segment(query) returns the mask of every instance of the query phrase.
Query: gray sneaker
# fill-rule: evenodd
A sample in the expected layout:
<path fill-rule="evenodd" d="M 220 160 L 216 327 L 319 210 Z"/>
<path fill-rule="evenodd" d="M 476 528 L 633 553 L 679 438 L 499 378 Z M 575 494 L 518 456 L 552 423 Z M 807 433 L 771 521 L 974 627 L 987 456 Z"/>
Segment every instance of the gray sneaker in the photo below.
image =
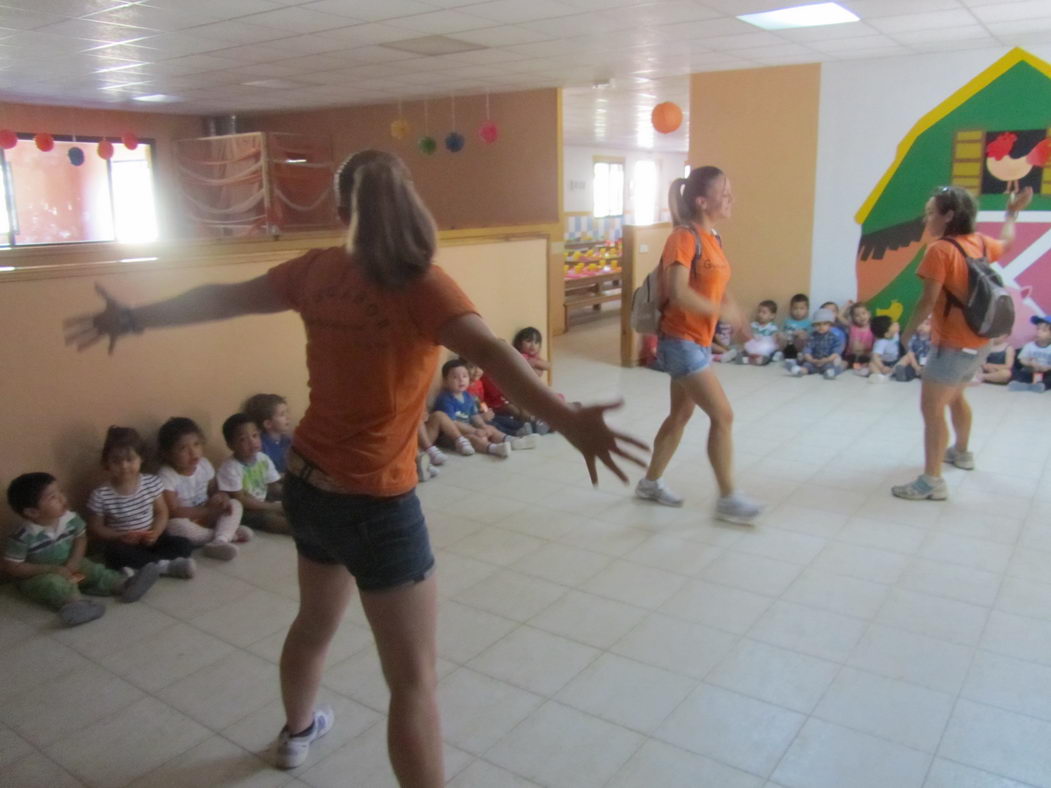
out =
<path fill-rule="evenodd" d="M 327 734 L 334 725 L 334 711 L 329 707 L 325 706 L 315 710 L 313 722 L 308 730 L 295 736 L 291 735 L 286 727 L 280 732 L 275 751 L 275 765 L 282 769 L 293 769 L 303 764 L 309 754 L 310 744 Z"/>
<path fill-rule="evenodd" d="M 804 368 L 797 364 L 793 364 L 788 370 L 789 375 L 796 377 L 802 377 L 805 373 Z"/>
<path fill-rule="evenodd" d="M 157 563 L 151 563 L 141 568 L 127 579 L 120 597 L 122 602 L 131 603 L 138 601 L 154 584 L 160 576 L 160 571 Z"/>
<path fill-rule="evenodd" d="M 684 499 L 674 493 L 660 480 L 654 481 L 643 478 L 638 482 L 635 492 L 637 497 L 647 500 L 651 500 L 663 505 L 673 507 L 682 507 Z"/>
<path fill-rule="evenodd" d="M 949 447 L 946 451 L 944 458 L 944 462 L 964 470 L 975 470 L 975 465 L 974 456 L 972 452 L 961 452 L 956 450 L 955 447 Z"/>
<path fill-rule="evenodd" d="M 91 600 L 77 599 L 63 605 L 59 610 L 59 616 L 64 626 L 71 627 L 77 626 L 97 619 L 104 615 L 106 609 L 102 605 Z"/>
<path fill-rule="evenodd" d="M 1035 391 L 1034 384 L 1027 383 L 1016 380 L 1008 383 L 1007 389 L 1011 391 Z"/>
<path fill-rule="evenodd" d="M 838 371 L 834 368 L 829 368 L 823 373 L 823 377 L 827 380 L 835 380 L 838 375 Z"/>
<path fill-rule="evenodd" d="M 939 501 L 948 499 L 948 490 L 944 480 L 940 478 L 931 477 L 921 473 L 912 483 L 892 487 L 892 495 L 908 500 L 932 500 Z"/>
<path fill-rule="evenodd" d="M 201 551 L 203 555 L 218 560 L 227 561 L 231 560 L 238 555 L 238 548 L 230 542 L 214 541 L 203 546 Z"/>
<path fill-rule="evenodd" d="M 727 496 L 720 497 L 717 501 L 715 515 L 716 519 L 739 524 L 752 524 L 761 513 L 763 509 L 763 505 L 740 493 L 735 492 Z"/>
<path fill-rule="evenodd" d="M 169 560 L 166 570 L 161 573 L 165 576 L 186 579 L 190 579 L 194 577 L 196 573 L 196 564 L 193 558 L 177 558 Z"/>

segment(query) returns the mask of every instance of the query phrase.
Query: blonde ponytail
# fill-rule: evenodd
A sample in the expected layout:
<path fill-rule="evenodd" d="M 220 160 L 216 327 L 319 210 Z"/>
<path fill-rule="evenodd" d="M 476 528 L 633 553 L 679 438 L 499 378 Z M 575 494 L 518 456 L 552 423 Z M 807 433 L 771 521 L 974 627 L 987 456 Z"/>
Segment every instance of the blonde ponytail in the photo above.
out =
<path fill-rule="evenodd" d="M 697 219 L 698 211 L 696 200 L 709 195 L 709 191 L 714 181 L 725 174 L 722 170 L 713 166 L 702 166 L 692 170 L 687 178 L 677 178 L 671 185 L 669 192 L 669 208 L 674 224 L 679 226 L 688 224 Z"/>
<path fill-rule="evenodd" d="M 688 223 L 690 216 L 690 212 L 683 195 L 683 191 L 688 179 L 680 177 L 675 179 L 670 186 L 668 196 L 669 211 L 674 225 L 679 226 Z"/>

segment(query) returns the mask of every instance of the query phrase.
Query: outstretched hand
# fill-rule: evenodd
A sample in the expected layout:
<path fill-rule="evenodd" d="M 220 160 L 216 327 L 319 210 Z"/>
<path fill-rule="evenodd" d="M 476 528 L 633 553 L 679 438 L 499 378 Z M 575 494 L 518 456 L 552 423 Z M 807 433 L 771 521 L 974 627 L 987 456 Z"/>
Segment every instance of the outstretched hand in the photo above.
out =
<path fill-rule="evenodd" d="M 127 307 L 116 300 L 100 285 L 96 283 L 95 290 L 105 303 L 105 307 L 102 312 L 77 316 L 64 320 L 65 341 L 67 345 L 74 345 L 78 351 L 82 351 L 94 345 L 104 337 L 109 337 L 108 353 L 112 354 L 118 337 L 131 331 Z"/>
<path fill-rule="evenodd" d="M 1030 203 L 1034 193 L 1031 186 L 1027 186 L 1026 188 L 1009 194 L 1007 206 L 1007 212 L 1015 214 L 1026 208 Z"/>
<path fill-rule="evenodd" d="M 641 467 L 646 467 L 645 461 L 625 450 L 628 444 L 647 452 L 651 449 L 648 445 L 630 436 L 613 430 L 605 422 L 604 415 L 607 411 L 621 407 L 622 402 L 598 404 L 578 407 L 568 423 L 561 430 L 569 442 L 584 456 L 592 484 L 597 486 L 598 480 L 596 458 L 608 468 L 625 484 L 629 479 L 616 463 L 613 455 L 617 455 Z"/>

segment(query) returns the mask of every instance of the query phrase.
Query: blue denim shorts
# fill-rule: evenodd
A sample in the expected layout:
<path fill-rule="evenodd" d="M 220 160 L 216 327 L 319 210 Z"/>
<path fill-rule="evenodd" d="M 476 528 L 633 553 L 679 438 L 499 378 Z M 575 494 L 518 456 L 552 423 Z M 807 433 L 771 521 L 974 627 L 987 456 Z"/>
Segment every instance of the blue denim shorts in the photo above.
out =
<path fill-rule="evenodd" d="M 711 365 L 712 359 L 711 346 L 702 346 L 691 340 L 682 339 L 673 337 L 661 336 L 658 341 L 657 358 L 662 370 L 666 372 L 674 379 L 687 376 L 703 370 Z"/>
<path fill-rule="evenodd" d="M 970 382 L 980 367 L 987 352 L 987 347 L 976 350 L 964 350 L 942 346 L 932 346 L 926 365 L 923 371 L 923 380 L 954 386 L 965 384 Z"/>
<path fill-rule="evenodd" d="M 344 565 L 354 577 L 360 591 L 378 591 L 423 581 L 433 570 L 435 563 L 421 506 L 414 491 L 399 496 L 383 498 L 364 495 L 339 494 L 320 490 L 290 473 L 285 479 L 283 501 L 298 552 L 305 558 L 319 563 Z"/>

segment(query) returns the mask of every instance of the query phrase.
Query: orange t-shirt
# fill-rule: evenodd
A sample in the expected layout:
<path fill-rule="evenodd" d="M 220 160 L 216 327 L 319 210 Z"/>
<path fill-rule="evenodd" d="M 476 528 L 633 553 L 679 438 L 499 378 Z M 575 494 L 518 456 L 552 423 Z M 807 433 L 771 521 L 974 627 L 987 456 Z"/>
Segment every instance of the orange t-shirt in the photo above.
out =
<path fill-rule="evenodd" d="M 281 299 L 302 316 L 307 336 L 307 361 L 310 394 L 309 406 L 292 439 L 295 450 L 354 493 L 387 497 L 409 492 L 418 483 L 415 462 L 417 431 L 439 356 L 439 332 L 450 319 L 477 311 L 472 303 L 449 276 L 437 266 L 399 290 L 385 290 L 372 283 L 342 247 L 314 250 L 269 270 L 269 282 Z"/>
<path fill-rule="evenodd" d="M 696 293 L 718 304 L 722 302 L 731 273 L 730 266 L 717 237 L 695 225 L 701 240 L 701 255 L 696 267 L 696 276 L 691 269 L 696 249 L 695 237 L 688 228 L 680 227 L 675 229 L 668 238 L 661 256 L 661 263 L 665 278 L 664 284 L 667 289 L 667 275 L 672 265 L 682 265 L 690 272 L 690 286 Z M 663 309 L 660 327 L 661 333 L 668 336 L 693 341 L 702 346 L 711 346 L 718 320 L 718 314 L 704 315 L 684 310 L 669 303 Z"/>
<path fill-rule="evenodd" d="M 958 249 L 950 243 L 939 239 L 930 244 L 917 270 L 918 277 L 942 283 L 943 289 L 937 299 L 932 312 L 932 344 L 957 349 L 979 349 L 990 341 L 974 333 L 968 326 L 962 309 L 952 305 L 946 315 L 947 290 L 961 301 L 966 301 L 969 287 L 969 277 L 966 262 Z M 972 258 L 983 257 L 982 244 L 984 240 L 984 256 L 992 262 L 1002 257 L 1003 247 L 1002 242 L 984 235 L 976 233 L 953 237 Z"/>

